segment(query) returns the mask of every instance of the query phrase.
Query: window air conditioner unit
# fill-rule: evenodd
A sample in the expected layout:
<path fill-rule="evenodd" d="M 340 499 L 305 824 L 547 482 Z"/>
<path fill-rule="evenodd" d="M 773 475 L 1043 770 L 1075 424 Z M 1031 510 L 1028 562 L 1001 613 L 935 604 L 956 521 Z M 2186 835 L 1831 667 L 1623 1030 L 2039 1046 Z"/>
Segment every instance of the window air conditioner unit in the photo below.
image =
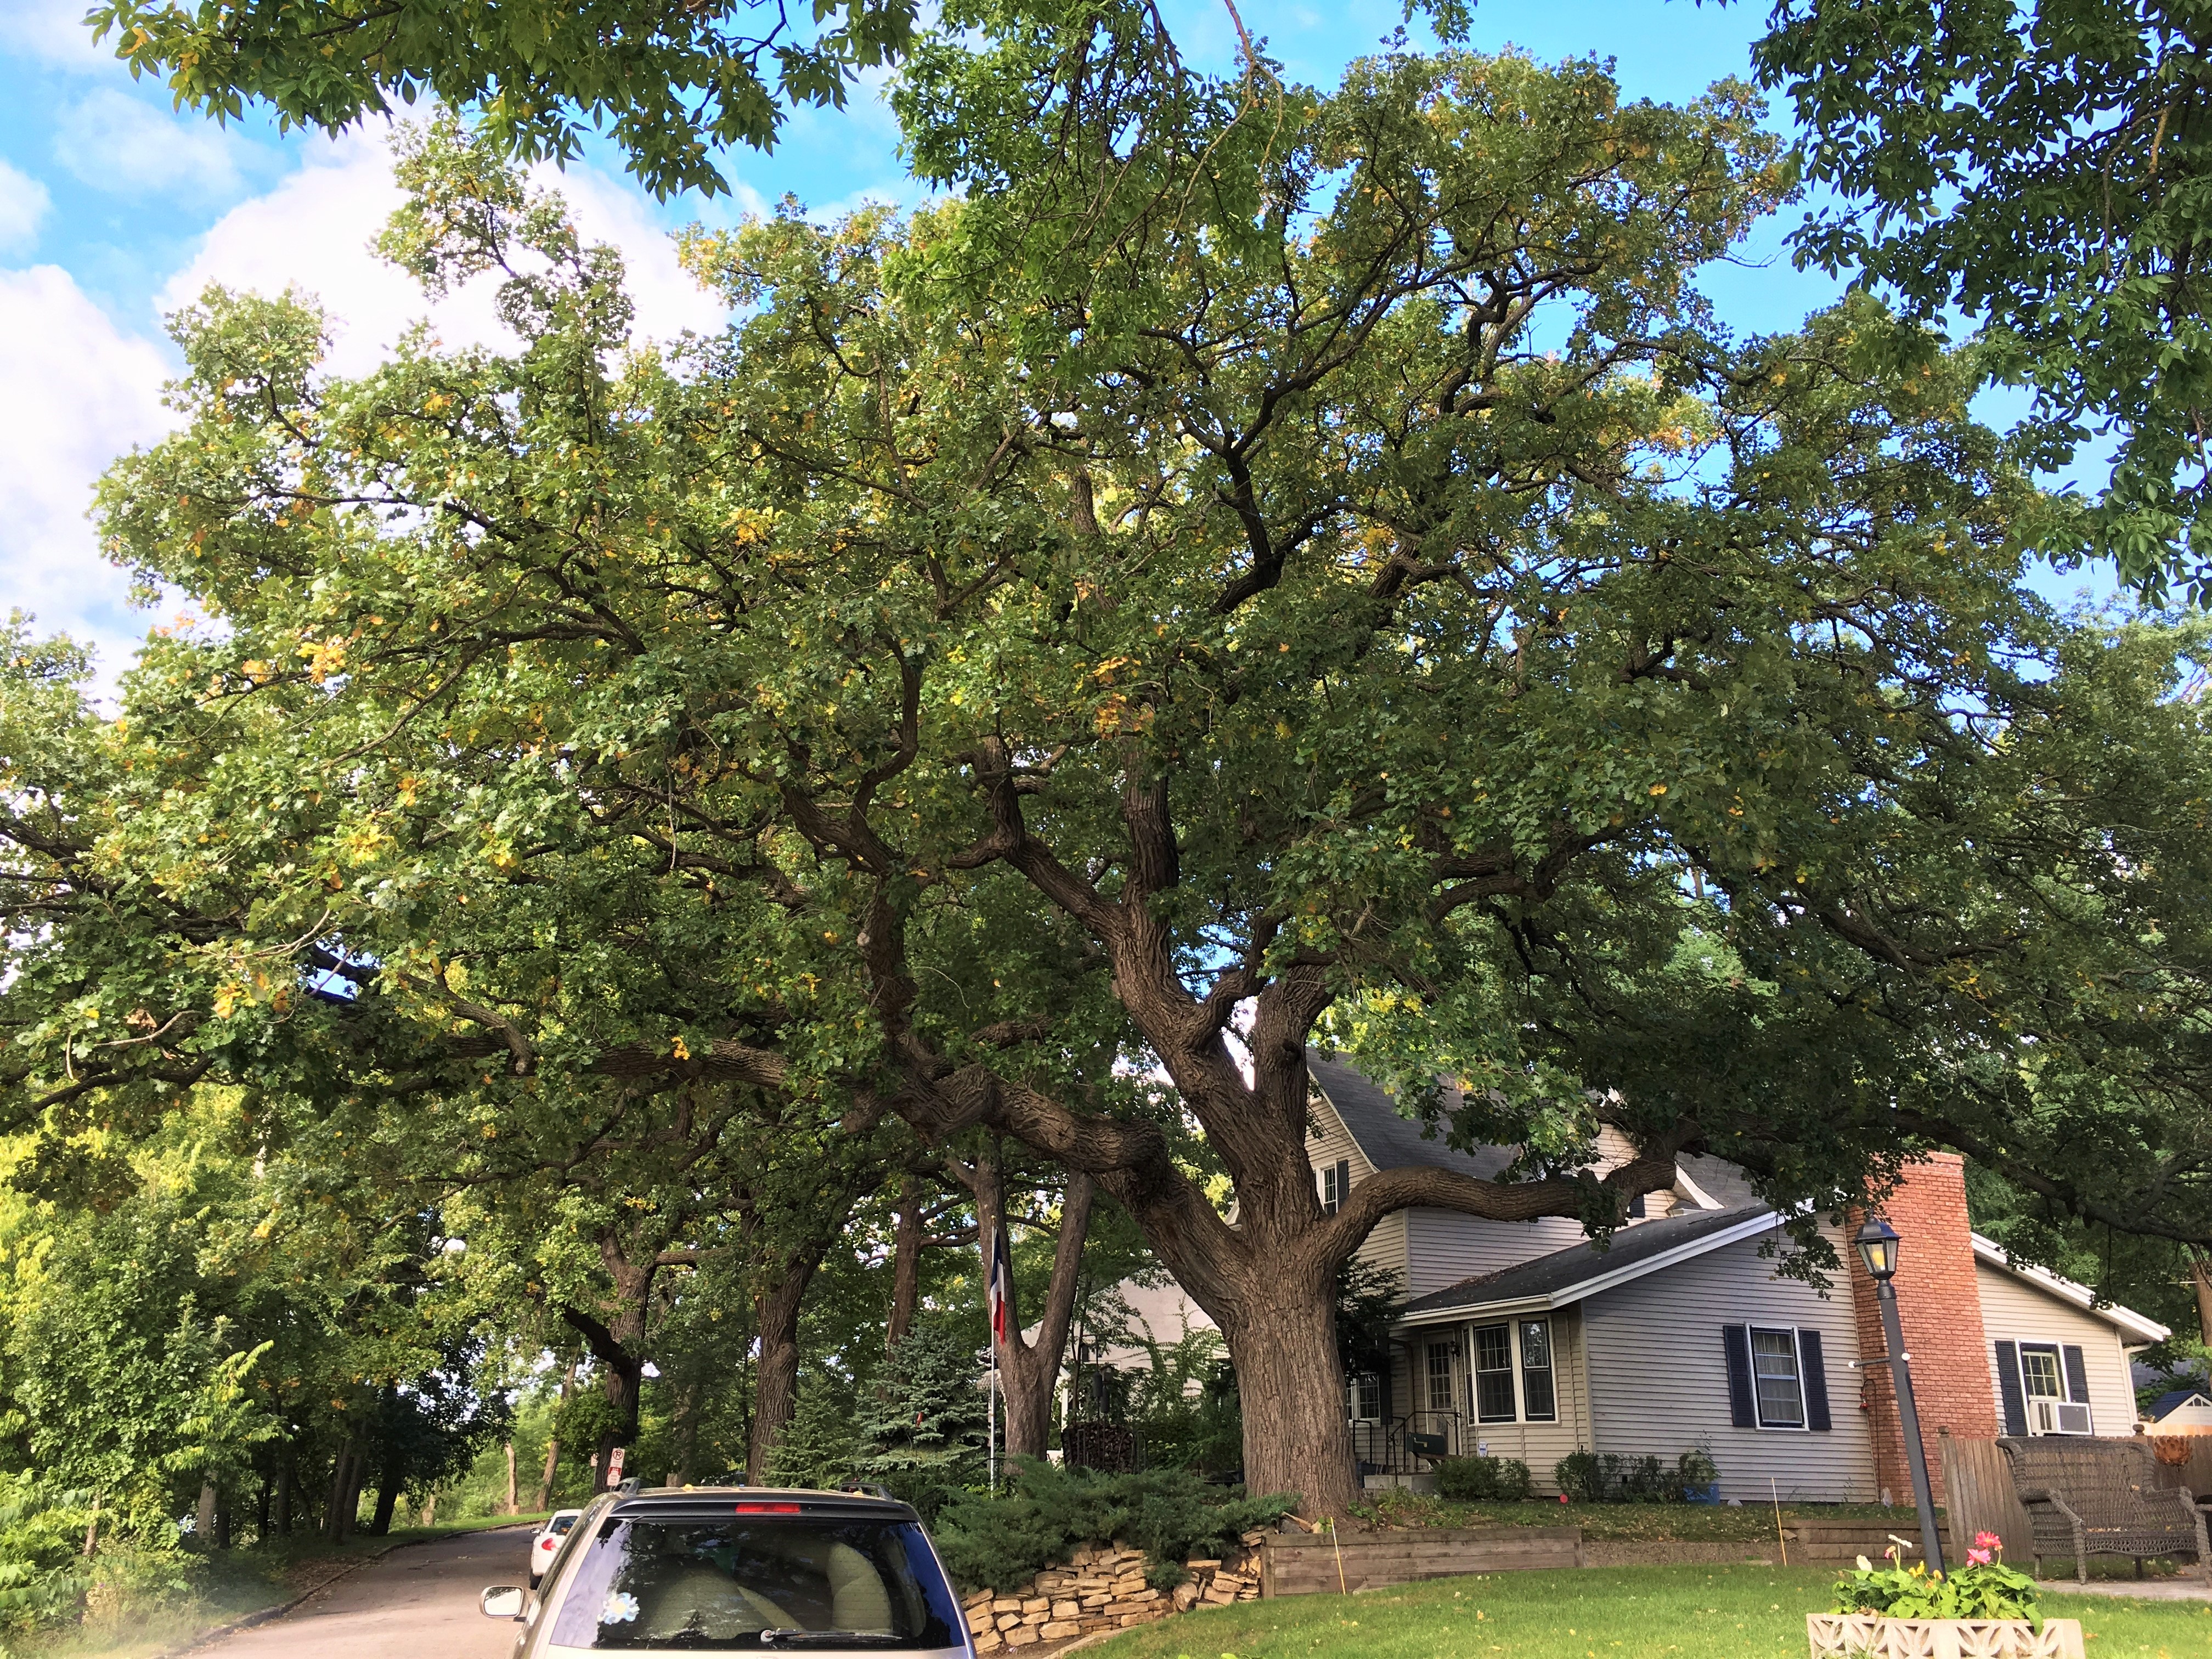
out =
<path fill-rule="evenodd" d="M 2087 1436 L 2093 1432 L 2090 1409 L 2087 1405 L 2060 1401 L 2045 1398 L 2036 1398 L 2032 1403 L 2033 1413 L 2033 1431 L 2039 1435 L 2062 1434 Z"/>

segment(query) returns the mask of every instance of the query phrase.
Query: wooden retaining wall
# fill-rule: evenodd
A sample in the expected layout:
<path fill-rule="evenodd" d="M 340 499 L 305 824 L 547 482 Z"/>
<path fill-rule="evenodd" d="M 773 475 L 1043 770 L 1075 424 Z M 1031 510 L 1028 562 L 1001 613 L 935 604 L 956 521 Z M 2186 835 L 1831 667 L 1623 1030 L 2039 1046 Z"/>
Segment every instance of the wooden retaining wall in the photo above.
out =
<path fill-rule="evenodd" d="M 1262 1543 L 1261 1595 L 1265 1597 L 1356 1590 L 1443 1577 L 1506 1571 L 1571 1568 L 1585 1565 L 1579 1528 L 1510 1527 L 1467 1529 L 1424 1528 L 1380 1534 L 1267 1534 Z"/>

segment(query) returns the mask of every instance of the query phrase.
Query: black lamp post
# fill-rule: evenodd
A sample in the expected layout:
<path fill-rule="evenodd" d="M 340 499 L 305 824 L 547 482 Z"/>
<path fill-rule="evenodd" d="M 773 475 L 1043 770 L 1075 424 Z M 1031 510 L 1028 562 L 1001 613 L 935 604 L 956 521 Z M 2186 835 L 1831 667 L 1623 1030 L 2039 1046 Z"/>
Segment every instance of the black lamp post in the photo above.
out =
<path fill-rule="evenodd" d="M 1892 1371 L 1903 1438 L 1914 1492 L 1926 1561 L 1931 1571 L 1944 1571 L 1944 1561 L 1893 1279 L 1899 1259 L 1900 1237 L 1884 1218 L 1876 1216 L 1865 1221 L 1855 1239 L 1866 1270 L 1875 1282 L 1887 1348 L 1886 1358 L 1870 1363 L 1888 1364 Z"/>

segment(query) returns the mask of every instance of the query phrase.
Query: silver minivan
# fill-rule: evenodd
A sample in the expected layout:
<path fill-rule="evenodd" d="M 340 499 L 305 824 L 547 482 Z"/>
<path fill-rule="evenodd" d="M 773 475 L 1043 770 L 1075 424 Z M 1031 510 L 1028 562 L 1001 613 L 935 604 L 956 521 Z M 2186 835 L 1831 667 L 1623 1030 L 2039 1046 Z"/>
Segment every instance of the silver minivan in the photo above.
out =
<path fill-rule="evenodd" d="M 565 1536 L 534 1597 L 517 1585 L 487 1588 L 480 1601 L 485 1614 L 520 1622 L 514 1659 L 546 1659 L 617 1651 L 641 1656 L 714 1652 L 805 1653 L 813 1659 L 896 1652 L 945 1659 L 973 1659 L 974 1650 L 956 1595 L 914 1510 L 885 1496 L 744 1486 L 618 1490 L 593 1499 Z"/>

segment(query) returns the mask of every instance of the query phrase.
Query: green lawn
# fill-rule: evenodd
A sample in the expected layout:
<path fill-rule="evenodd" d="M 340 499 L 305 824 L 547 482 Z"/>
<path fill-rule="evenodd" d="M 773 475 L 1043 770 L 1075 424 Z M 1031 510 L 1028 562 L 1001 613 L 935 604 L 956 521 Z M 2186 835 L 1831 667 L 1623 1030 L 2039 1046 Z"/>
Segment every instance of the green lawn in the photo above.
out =
<path fill-rule="evenodd" d="M 1283 1598 L 1198 1612 L 1132 1632 L 1085 1652 L 1087 1659 L 1439 1659 L 1439 1656 L 1485 1659 L 1627 1659 L 1629 1656 L 1677 1656 L 1684 1659 L 1801 1659 L 1807 1653 L 1804 1613 L 1827 1608 L 1834 1570 L 1714 1566 L 1528 1571 L 1446 1579 L 1352 1595 Z M 2212 1603 L 2119 1601 L 2107 1597 L 2050 1597 L 2044 1601 L 2045 1614 L 2082 1619 L 2089 1655 L 2168 1659 L 2204 1659 L 2212 1655 Z"/>

